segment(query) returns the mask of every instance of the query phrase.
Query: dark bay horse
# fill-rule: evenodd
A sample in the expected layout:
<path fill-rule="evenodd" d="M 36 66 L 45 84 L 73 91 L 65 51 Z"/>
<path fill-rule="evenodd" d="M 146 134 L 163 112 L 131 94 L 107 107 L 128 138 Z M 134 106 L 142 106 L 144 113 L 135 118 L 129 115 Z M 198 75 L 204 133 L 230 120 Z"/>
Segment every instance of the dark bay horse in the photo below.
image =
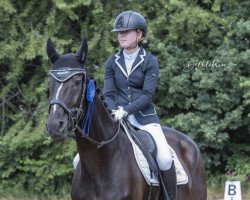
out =
<path fill-rule="evenodd" d="M 50 95 L 49 93 L 50 106 L 48 120 L 46 125 L 46 129 L 53 141 L 60 141 L 66 138 L 68 133 L 73 130 L 75 131 L 76 143 L 80 158 L 80 160 L 74 172 L 71 191 L 72 200 L 144 200 L 148 199 L 149 191 L 151 191 L 151 199 L 158 199 L 158 187 L 154 187 L 150 190 L 136 162 L 131 144 L 123 129 L 119 129 L 119 124 L 114 121 L 104 104 L 102 97 L 98 94 L 94 94 L 92 99 L 93 113 L 89 115 L 86 113 L 91 113 L 88 108 L 91 104 L 87 96 L 91 78 L 84 64 L 86 60 L 87 50 L 87 41 L 83 39 L 80 49 L 74 54 L 59 55 L 50 39 L 48 39 L 47 46 L 47 52 L 50 60 L 53 66 L 50 74 L 49 81 Z M 186 135 L 178 131 L 166 127 L 162 127 L 168 142 L 175 151 L 180 161 L 188 175 L 189 179 L 187 184 L 178 186 L 177 192 L 178 200 L 206 200 L 207 196 L 206 179 L 204 167 L 200 152 L 196 144 Z M 90 123 L 89 136 L 87 134 L 88 130 L 82 129 L 82 124 L 85 118 L 91 119 Z"/>

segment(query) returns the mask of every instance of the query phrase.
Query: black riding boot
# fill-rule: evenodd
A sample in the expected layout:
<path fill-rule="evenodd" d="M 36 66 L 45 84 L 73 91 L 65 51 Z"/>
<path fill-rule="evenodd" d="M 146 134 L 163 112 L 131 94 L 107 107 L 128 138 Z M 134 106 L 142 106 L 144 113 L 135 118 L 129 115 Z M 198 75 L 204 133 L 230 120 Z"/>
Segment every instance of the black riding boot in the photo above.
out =
<path fill-rule="evenodd" d="M 170 200 L 176 200 L 177 196 L 177 185 L 176 174 L 174 162 L 173 160 L 172 165 L 170 169 L 165 171 L 161 171 L 161 175 L 163 180 L 163 184 L 164 184 L 168 194 L 170 198 Z"/>

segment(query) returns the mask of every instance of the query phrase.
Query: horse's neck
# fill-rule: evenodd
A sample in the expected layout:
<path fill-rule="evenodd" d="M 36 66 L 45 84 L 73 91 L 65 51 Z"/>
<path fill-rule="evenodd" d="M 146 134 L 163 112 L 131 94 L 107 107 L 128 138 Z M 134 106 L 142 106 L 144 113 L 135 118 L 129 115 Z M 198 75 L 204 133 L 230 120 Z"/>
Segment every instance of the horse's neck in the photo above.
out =
<path fill-rule="evenodd" d="M 94 107 L 93 114 L 91 119 L 90 134 L 91 139 L 100 142 L 104 140 L 107 141 L 111 139 L 115 135 L 118 130 L 118 125 L 114 121 L 104 105 L 101 99 L 96 94 L 94 101 Z M 118 147 L 122 145 L 121 142 L 121 138 L 125 136 L 119 133 L 118 137 L 115 138 L 115 140 L 109 143 L 98 149 L 96 144 L 94 144 L 86 139 L 87 138 L 82 138 L 80 134 L 78 134 L 77 141 L 77 145 L 80 156 L 85 164 L 90 166 L 94 164 L 96 168 L 97 163 L 100 163 L 115 152 L 120 151 L 121 148 Z"/>
<path fill-rule="evenodd" d="M 106 140 L 110 139 L 117 130 L 117 125 L 112 118 L 107 109 L 104 105 L 102 101 L 99 96 L 96 95 L 94 101 L 94 110 L 92 118 L 92 123 L 91 127 L 90 134 L 92 138 L 98 140 L 98 141 L 102 140 Z"/>

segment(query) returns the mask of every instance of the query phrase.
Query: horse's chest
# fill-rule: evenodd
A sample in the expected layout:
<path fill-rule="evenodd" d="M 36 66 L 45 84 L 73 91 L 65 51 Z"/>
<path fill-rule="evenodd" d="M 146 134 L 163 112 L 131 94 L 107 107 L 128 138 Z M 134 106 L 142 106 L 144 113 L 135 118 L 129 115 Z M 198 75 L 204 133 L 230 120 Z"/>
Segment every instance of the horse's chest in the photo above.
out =
<path fill-rule="evenodd" d="M 110 188 L 105 191 L 106 190 L 100 191 L 94 191 L 90 192 L 90 190 L 85 190 L 83 187 L 81 191 L 75 191 L 77 192 L 73 195 L 72 196 L 72 200 L 126 200 L 127 199 L 131 200 L 130 195 L 124 192 L 119 191 L 119 190 L 115 188 L 110 187 Z M 119 192 L 118 194 L 118 190 Z"/>
<path fill-rule="evenodd" d="M 120 175 L 115 173 L 114 172 L 112 176 L 96 177 L 91 177 L 85 174 L 85 175 L 81 174 L 82 176 L 77 175 L 77 174 L 78 173 L 74 174 L 72 185 L 72 189 L 71 194 L 72 200 L 123 200 L 128 199 L 132 200 L 132 199 L 128 197 L 130 196 L 132 192 L 130 187 L 127 187 L 125 183 L 129 181 L 130 180 L 127 180 L 126 176 L 121 176 L 122 172 L 120 172 Z"/>

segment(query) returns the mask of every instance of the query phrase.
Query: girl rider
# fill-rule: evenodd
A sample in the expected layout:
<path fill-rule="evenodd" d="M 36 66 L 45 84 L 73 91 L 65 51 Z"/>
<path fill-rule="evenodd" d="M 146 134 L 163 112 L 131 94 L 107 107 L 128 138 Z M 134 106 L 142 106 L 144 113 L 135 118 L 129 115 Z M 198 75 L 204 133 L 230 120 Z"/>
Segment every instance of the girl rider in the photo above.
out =
<path fill-rule="evenodd" d="M 132 125 L 142 130 L 149 132 L 153 137 L 157 146 L 157 153 L 156 160 L 161 171 L 165 186 L 167 190 L 171 200 L 176 200 L 176 179 L 175 168 L 167 141 L 161 128 L 158 116 L 154 108 L 153 99 L 157 85 L 159 70 L 157 59 L 151 54 L 146 52 L 141 45 L 147 34 L 147 24 L 145 18 L 139 13 L 132 11 L 125 11 L 118 15 L 115 21 L 113 32 L 118 32 L 118 40 L 121 48 L 119 52 L 109 57 L 105 64 L 104 85 L 104 90 L 105 101 L 108 105 L 116 121 L 119 121 L 126 116 Z"/>

